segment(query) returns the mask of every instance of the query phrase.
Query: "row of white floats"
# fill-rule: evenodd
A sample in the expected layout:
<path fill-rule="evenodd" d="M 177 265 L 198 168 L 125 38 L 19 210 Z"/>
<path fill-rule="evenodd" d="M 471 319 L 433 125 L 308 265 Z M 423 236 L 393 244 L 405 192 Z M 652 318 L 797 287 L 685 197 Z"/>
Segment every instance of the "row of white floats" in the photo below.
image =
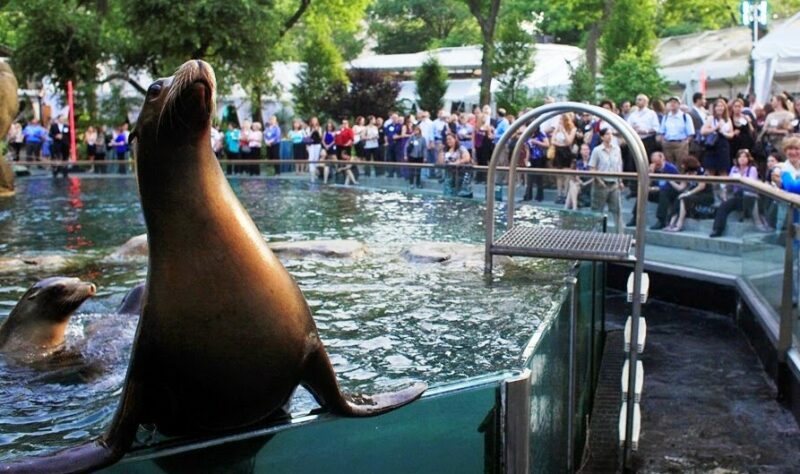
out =
<path fill-rule="evenodd" d="M 628 408 L 627 402 L 629 393 L 630 359 L 631 344 L 632 318 L 628 316 L 624 331 L 624 349 L 626 356 L 621 376 L 622 400 L 619 423 L 619 434 L 620 446 L 625 444 Z M 631 449 L 637 451 L 641 427 L 641 414 L 640 405 L 644 376 L 644 369 L 641 360 L 636 360 L 636 369 L 635 385 L 633 395 L 634 405 Z M 638 332 L 636 352 L 642 354 L 645 346 L 647 330 L 645 317 L 639 317 Z M 640 293 L 641 304 L 646 303 L 649 292 L 649 275 L 643 272 Z M 627 281 L 627 302 L 633 302 L 634 273 L 631 273 Z"/>

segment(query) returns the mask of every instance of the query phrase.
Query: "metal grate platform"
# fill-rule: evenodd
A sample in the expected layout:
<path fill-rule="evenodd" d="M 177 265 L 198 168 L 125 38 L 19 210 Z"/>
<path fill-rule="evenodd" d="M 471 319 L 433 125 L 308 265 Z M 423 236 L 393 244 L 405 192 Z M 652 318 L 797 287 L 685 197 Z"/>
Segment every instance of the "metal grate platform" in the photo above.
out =
<path fill-rule="evenodd" d="M 515 226 L 500 237 L 491 247 L 490 253 L 500 255 L 537 257 L 602 261 L 624 261 L 631 262 L 635 260 L 631 252 L 634 242 L 631 235 L 623 234 L 613 234 L 589 231 L 575 230 L 568 230 L 527 226 Z"/>

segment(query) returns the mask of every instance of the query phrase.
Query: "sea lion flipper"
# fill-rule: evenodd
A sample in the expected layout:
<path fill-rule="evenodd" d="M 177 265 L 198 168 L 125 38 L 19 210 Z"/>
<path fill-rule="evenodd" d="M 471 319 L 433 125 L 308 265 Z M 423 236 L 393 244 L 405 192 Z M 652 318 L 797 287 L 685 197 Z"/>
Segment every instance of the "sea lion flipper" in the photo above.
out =
<path fill-rule="evenodd" d="M 56 452 L 46 456 L 29 458 L 7 463 L 0 463 L 0 473 L 29 474 L 64 474 L 84 472 L 98 469 L 116 462 L 121 455 L 117 456 L 113 450 L 98 440 Z"/>
<path fill-rule="evenodd" d="M 320 344 L 307 357 L 301 384 L 308 389 L 321 406 L 328 408 L 331 412 L 346 416 L 374 416 L 400 407 L 418 399 L 427 388 L 427 384 L 423 382 L 417 382 L 401 390 L 370 395 L 358 394 L 343 394 L 338 385 L 334 371 L 324 347 Z"/>

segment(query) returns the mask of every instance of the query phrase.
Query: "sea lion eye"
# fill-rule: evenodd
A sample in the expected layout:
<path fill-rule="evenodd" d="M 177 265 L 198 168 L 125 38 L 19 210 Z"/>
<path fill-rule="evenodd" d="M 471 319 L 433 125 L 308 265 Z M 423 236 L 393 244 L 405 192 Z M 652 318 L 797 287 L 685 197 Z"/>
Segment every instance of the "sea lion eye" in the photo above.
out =
<path fill-rule="evenodd" d="M 160 81 L 154 83 L 148 88 L 147 95 L 149 97 L 153 97 L 157 96 L 160 92 L 162 88 L 162 85 Z"/>

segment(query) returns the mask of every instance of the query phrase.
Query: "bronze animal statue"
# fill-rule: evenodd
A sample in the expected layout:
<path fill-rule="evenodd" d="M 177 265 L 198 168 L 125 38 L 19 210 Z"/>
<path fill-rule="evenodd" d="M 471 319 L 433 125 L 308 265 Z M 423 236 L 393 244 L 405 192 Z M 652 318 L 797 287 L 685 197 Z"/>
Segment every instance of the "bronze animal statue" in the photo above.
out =
<path fill-rule="evenodd" d="M 17 91 L 18 87 L 18 83 L 9 65 L 4 62 L 0 62 L 0 140 L 4 140 L 11 124 L 17 115 L 19 105 Z M 0 156 L 0 197 L 14 195 L 14 176 L 12 168 L 5 160 L 5 156 Z"/>
<path fill-rule="evenodd" d="M 212 68 L 202 61 L 188 61 L 173 76 L 151 84 L 133 134 L 140 196 L 148 234 L 149 264 L 144 300 L 122 398 L 110 427 L 99 440 L 44 457 L 25 460 L 1 467 L 0 471 L 71 472 L 100 468 L 116 462 L 129 448 L 140 423 L 154 424 L 160 432 L 169 435 L 211 434 L 256 425 L 278 414 L 299 384 L 307 388 L 324 408 L 345 416 L 374 416 L 415 400 L 427 387 L 420 382 L 400 391 L 373 395 L 343 395 L 306 301 L 296 283 L 267 245 L 250 217 L 229 186 L 210 145 L 210 120 L 214 111 L 216 83 Z"/>

